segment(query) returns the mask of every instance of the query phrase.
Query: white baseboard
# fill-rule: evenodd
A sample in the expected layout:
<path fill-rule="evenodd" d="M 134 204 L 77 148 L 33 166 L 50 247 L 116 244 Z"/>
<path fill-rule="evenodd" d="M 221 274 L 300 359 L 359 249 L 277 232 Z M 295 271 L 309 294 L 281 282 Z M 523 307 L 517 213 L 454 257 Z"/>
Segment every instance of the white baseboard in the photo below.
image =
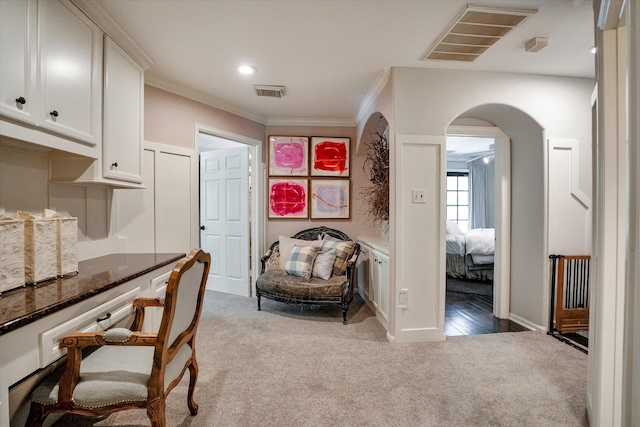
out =
<path fill-rule="evenodd" d="M 406 343 L 429 342 L 438 342 L 445 341 L 446 337 L 443 329 L 435 328 L 419 328 L 415 329 L 409 329 L 401 330 L 395 337 L 395 343 Z"/>
<path fill-rule="evenodd" d="M 509 320 L 510 320 L 523 326 L 531 330 L 537 331 L 539 332 L 543 332 L 543 333 L 547 331 L 547 328 L 544 326 L 538 325 L 532 322 L 513 313 L 509 313 Z"/>

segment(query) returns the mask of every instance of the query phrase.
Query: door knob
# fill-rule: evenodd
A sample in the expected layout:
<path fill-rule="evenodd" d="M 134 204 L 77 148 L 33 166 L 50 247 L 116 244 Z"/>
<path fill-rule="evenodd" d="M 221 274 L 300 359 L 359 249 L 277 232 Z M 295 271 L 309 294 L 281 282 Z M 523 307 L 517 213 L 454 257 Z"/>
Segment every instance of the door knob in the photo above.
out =
<path fill-rule="evenodd" d="M 200 227 L 201 230 L 205 230 L 206 227 L 203 225 L 201 226 Z"/>

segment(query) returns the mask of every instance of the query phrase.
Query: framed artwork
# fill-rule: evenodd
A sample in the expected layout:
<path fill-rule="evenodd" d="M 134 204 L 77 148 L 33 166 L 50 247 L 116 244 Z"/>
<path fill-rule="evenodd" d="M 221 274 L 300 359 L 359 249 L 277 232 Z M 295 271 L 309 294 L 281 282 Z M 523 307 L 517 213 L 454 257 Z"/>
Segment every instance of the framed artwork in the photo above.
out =
<path fill-rule="evenodd" d="M 311 219 L 350 219 L 350 179 L 311 179 L 311 198 L 310 202 L 311 208 Z"/>
<path fill-rule="evenodd" d="M 268 219 L 279 218 L 308 218 L 308 179 L 280 178 L 269 178 L 268 183 Z"/>
<path fill-rule="evenodd" d="M 269 176 L 308 176 L 308 152 L 309 138 L 300 136 L 269 136 L 268 141 L 269 168 L 268 172 Z"/>
<path fill-rule="evenodd" d="M 350 138 L 318 137 L 311 137 L 311 141 L 310 154 L 311 158 L 310 167 L 311 176 L 349 177 L 350 167 Z"/>

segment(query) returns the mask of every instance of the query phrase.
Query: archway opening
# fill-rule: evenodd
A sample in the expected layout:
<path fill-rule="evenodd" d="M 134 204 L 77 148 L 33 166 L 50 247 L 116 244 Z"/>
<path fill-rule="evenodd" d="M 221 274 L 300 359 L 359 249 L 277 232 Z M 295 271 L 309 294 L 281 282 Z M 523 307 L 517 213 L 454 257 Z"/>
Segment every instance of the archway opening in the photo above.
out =
<path fill-rule="evenodd" d="M 465 111 L 456 118 L 447 129 L 447 135 L 495 137 L 495 238 L 493 312 L 496 317 L 513 321 L 530 329 L 544 329 L 544 313 L 548 313 L 548 262 L 546 258 L 547 239 L 546 164 L 546 151 L 543 128 L 529 115 L 514 107 L 498 104 L 485 104 Z"/>

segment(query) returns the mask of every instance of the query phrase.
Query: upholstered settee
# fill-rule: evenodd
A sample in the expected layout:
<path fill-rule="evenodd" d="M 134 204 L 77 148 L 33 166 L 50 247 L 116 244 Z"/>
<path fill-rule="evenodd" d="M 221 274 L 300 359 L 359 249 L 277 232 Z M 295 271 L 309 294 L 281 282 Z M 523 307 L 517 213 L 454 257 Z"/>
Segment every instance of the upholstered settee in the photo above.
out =
<path fill-rule="evenodd" d="M 289 238 L 283 236 L 271 245 L 266 253 L 261 259 L 262 266 L 261 273 L 256 281 L 256 293 L 258 304 L 258 310 L 261 310 L 261 298 L 264 297 L 289 304 L 305 304 L 317 306 L 336 305 L 341 307 L 343 315 L 343 324 L 347 323 L 347 309 L 353 299 L 355 264 L 360 251 L 360 246 L 341 231 L 321 226 L 302 231 Z"/>

